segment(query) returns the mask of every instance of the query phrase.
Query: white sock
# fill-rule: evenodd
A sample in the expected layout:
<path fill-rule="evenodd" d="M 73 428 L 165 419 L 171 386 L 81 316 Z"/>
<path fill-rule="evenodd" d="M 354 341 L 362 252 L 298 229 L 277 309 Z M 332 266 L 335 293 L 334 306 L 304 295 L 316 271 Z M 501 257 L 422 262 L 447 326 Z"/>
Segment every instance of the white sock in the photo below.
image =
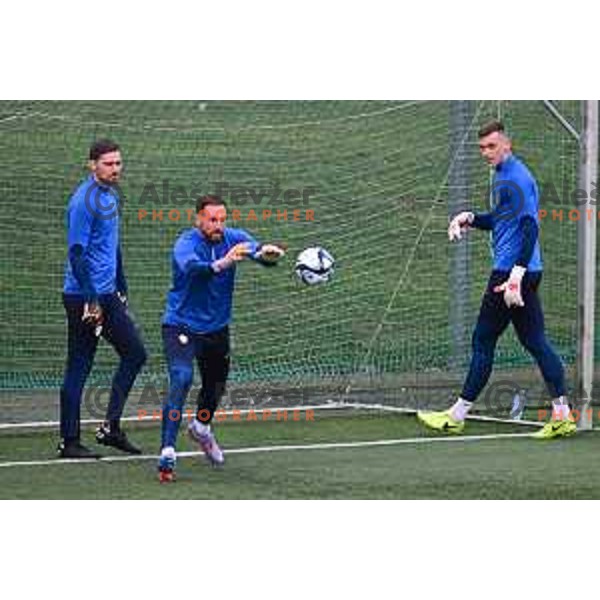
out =
<path fill-rule="evenodd" d="M 194 425 L 193 425 L 196 430 L 199 434 L 204 435 L 210 432 L 211 428 L 209 423 L 208 425 L 195 418 L 193 422 Z"/>
<path fill-rule="evenodd" d="M 456 421 L 464 421 L 473 403 L 465 400 L 459 397 L 455 404 L 454 404 L 450 410 L 450 414 L 452 418 Z"/>
<path fill-rule="evenodd" d="M 553 420 L 564 420 L 568 419 L 570 412 L 569 406 L 567 400 L 565 395 L 553 400 Z"/>
<path fill-rule="evenodd" d="M 176 453 L 174 447 L 170 446 L 171 447 L 164 447 L 161 452 L 161 457 L 166 457 L 170 459 L 175 459 L 176 457 Z"/>

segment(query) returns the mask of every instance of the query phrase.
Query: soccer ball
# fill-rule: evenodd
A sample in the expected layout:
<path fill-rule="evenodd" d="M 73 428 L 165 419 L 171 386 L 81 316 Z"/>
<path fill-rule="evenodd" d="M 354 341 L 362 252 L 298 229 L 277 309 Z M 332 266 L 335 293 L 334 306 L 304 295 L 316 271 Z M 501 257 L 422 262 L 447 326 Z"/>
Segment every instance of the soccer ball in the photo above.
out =
<path fill-rule="evenodd" d="M 308 285 L 316 285 L 329 281 L 334 272 L 335 261 L 332 255 L 328 251 L 321 247 L 309 247 L 304 250 L 298 255 L 295 266 L 295 273 L 302 282 Z"/>

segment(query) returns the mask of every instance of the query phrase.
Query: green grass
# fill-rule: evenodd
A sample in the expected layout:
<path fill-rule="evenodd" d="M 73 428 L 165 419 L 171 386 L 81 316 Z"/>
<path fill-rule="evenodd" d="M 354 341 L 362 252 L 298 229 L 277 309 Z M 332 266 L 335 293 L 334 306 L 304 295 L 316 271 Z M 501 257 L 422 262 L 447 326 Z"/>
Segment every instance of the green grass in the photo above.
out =
<path fill-rule="evenodd" d="M 65 326 L 61 295 L 65 247 L 64 212 L 69 193 L 84 175 L 85 155 L 92 139 L 112 136 L 122 145 L 126 170 L 122 187 L 128 197 L 121 229 L 131 304 L 149 350 L 149 361 L 139 381 L 161 384 L 166 376 L 159 325 L 170 280 L 170 252 L 177 235 L 188 223 L 137 221 L 137 209 L 187 209 L 192 201 L 146 200 L 142 191 L 152 181 L 161 193 L 163 181 L 211 193 L 215 180 L 246 187 L 317 188 L 309 203 L 316 217 L 315 223 L 274 222 L 242 223 L 259 238 L 287 241 L 291 260 L 272 272 L 245 264 L 239 276 L 232 331 L 234 366 L 231 379 L 238 384 L 287 386 L 295 391 L 307 391 L 309 382 L 330 377 L 340 389 L 372 377 L 374 391 L 378 375 L 422 384 L 427 402 L 445 403 L 460 377 L 448 367 L 452 351 L 450 267 L 453 249 L 447 244 L 449 140 L 449 104 L 444 102 L 207 102 L 0 102 L 0 118 L 23 115 L 0 123 L 0 252 L 0 389 L 46 389 L 53 399 L 42 407 L 9 397 L 3 406 L 4 419 L 48 418 L 57 414 L 56 400 L 65 360 Z M 181 460 L 178 484 L 167 488 L 157 486 L 153 461 L 1 468 L 0 497 L 18 498 L 170 498 L 359 498 L 600 497 L 594 462 L 599 438 L 594 433 L 549 445 L 523 439 L 229 455 L 227 469 L 215 472 L 196 459 Z M 419 437 L 426 435 L 411 418 L 371 416 L 324 418 L 315 423 L 228 423 L 220 429 L 226 448 Z M 542 292 L 549 335 L 563 358 L 572 364 L 576 335 L 576 224 L 544 221 L 541 234 L 546 270 Z M 525 158 L 541 182 L 574 185 L 577 163 L 576 146 L 537 102 L 504 102 L 501 114 L 514 135 L 516 152 Z M 291 265 L 296 252 L 313 243 L 326 246 L 338 260 L 334 282 L 317 289 L 303 287 L 293 278 Z M 51 459 L 56 440 L 52 433 L 0 434 L 0 461 Z M 470 235 L 467 330 L 473 325 L 491 262 L 486 235 Z M 510 332 L 499 342 L 495 375 L 511 380 L 511 369 L 532 363 Z M 478 158 L 475 136 L 468 141 L 471 206 L 484 210 L 488 172 Z M 108 385 L 115 366 L 113 350 L 101 343 L 89 385 Z M 157 427 L 139 427 L 133 432 L 149 453 L 158 449 Z M 477 102 L 478 122 L 498 113 L 496 102 Z M 512 432 L 508 426 L 471 424 L 467 433 Z M 577 102 L 563 102 L 560 106 L 576 119 Z M 451 381 L 445 388 L 426 389 L 437 381 Z M 297 208 L 294 202 L 282 202 L 273 208 Z M 230 208 L 249 209 L 230 201 Z"/>
<path fill-rule="evenodd" d="M 600 444 L 600 436 L 593 432 L 565 440 L 542 442 L 527 438 L 478 440 L 348 448 L 299 450 L 229 454 L 225 469 L 212 469 L 199 457 L 181 459 L 178 468 L 178 482 L 163 487 L 156 482 L 155 459 L 113 463 L 61 464 L 0 468 L 0 498 L 28 498 L 221 499 L 386 499 L 390 498 L 477 499 L 544 499 L 549 498 L 600 499 L 600 474 L 596 467 Z M 438 437 L 424 431 L 412 416 L 369 414 L 322 416 L 317 413 L 314 422 L 243 422 L 220 425 L 219 434 L 223 447 L 233 449 L 288 445 Z M 0 462 L 52 459 L 56 437 L 53 432 L 38 432 L 0 435 Z M 506 424 L 469 422 L 465 435 L 484 435 L 527 432 L 527 428 Z M 141 443 L 149 454 L 158 446 L 157 426 L 141 425 L 132 429 L 132 438 Z M 180 451 L 194 449 L 182 438 Z M 84 439 L 91 440 L 91 432 L 85 432 Z"/>

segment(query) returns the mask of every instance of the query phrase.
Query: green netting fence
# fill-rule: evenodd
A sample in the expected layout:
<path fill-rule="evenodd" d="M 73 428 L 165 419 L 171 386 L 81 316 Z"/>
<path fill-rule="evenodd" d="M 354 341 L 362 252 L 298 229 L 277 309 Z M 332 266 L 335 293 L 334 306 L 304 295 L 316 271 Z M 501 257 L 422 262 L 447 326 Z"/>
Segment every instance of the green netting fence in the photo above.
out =
<path fill-rule="evenodd" d="M 366 379 L 458 382 L 467 366 L 469 337 L 490 266 L 489 238 L 480 232 L 468 237 L 468 277 L 458 291 L 466 308 L 463 347 L 459 356 L 452 335 L 452 305 L 460 300 L 452 284 L 454 247 L 448 244 L 446 232 L 454 168 L 463 168 L 465 206 L 486 209 L 489 172 L 478 156 L 476 130 L 483 120 L 501 115 L 514 139 L 515 151 L 527 161 L 542 185 L 542 202 L 565 213 L 574 206 L 567 193 L 576 187 L 578 146 L 539 102 L 471 101 L 459 157 L 451 121 L 451 103 L 398 101 L 225 102 L 209 101 L 161 102 L 124 101 L 120 102 L 0 102 L 0 237 L 2 246 L 0 318 L 0 390 L 54 390 L 60 386 L 65 357 L 65 319 L 61 299 L 65 251 L 64 213 L 69 194 L 85 174 L 85 161 L 91 141 L 106 136 L 120 143 L 124 155 L 122 242 L 132 310 L 147 342 L 150 358 L 139 383 L 165 381 L 165 371 L 159 326 L 171 277 L 171 248 L 178 234 L 192 224 L 188 220 L 196 195 L 227 186 L 226 200 L 241 219 L 230 224 L 246 228 L 262 240 L 285 240 L 290 247 L 288 261 L 273 271 L 245 263 L 239 270 L 233 333 L 235 363 L 231 381 L 255 386 L 268 381 L 295 389 L 318 381 L 338 381 L 342 390 Z M 573 365 L 576 348 L 576 223 L 547 217 L 541 226 L 545 266 L 543 297 L 550 336 L 567 365 Z M 314 289 L 301 285 L 293 275 L 293 256 L 313 243 L 326 247 L 338 260 L 334 282 Z M 499 343 L 497 370 L 531 369 L 531 362 L 511 332 Z M 116 362 L 111 348 L 101 345 L 89 383 L 108 385 Z M 578 124 L 580 102 L 559 102 L 560 109 Z M 259 202 L 251 194 L 265 191 Z"/>

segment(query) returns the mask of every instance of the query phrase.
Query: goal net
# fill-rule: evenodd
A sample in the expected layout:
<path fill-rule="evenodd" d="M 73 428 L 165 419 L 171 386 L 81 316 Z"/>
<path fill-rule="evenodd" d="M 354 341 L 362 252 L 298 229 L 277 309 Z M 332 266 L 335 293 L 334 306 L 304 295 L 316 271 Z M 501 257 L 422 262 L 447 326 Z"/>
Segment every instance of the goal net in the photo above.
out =
<path fill-rule="evenodd" d="M 378 102 L 334 101 L 312 102 L 0 102 L 0 238 L 2 246 L 0 317 L 0 403 L 3 422 L 55 421 L 65 359 L 66 328 L 61 296 L 65 255 L 65 208 L 69 194 L 85 174 L 85 161 L 90 143 L 99 137 L 117 140 L 124 155 L 122 242 L 131 309 L 147 343 L 149 358 L 128 405 L 129 414 L 159 408 L 167 379 L 159 325 L 171 279 L 171 249 L 179 232 L 193 225 L 189 218 L 197 195 L 221 191 L 229 207 L 230 224 L 244 228 L 262 240 L 284 240 L 289 246 L 288 260 L 273 270 L 246 263 L 239 269 L 232 330 L 234 362 L 225 407 L 380 405 L 407 408 L 444 406 L 459 390 L 468 365 L 470 336 L 491 263 L 489 237 L 474 231 L 462 246 L 450 246 L 446 234 L 449 214 L 457 208 L 487 209 L 490 173 L 478 156 L 477 129 L 488 118 L 501 116 L 514 139 L 515 151 L 529 164 L 542 186 L 542 207 L 549 209 L 540 229 L 546 270 L 542 291 L 549 336 L 566 364 L 573 366 L 576 348 L 576 223 L 568 211 L 575 207 L 570 195 L 576 186 L 578 145 L 539 102 Z M 481 410 L 502 413 L 518 391 L 537 401 L 545 399 L 540 380 L 529 358 L 510 331 L 499 343 L 491 396 L 480 403 Z M 294 257 L 305 247 L 321 244 L 337 261 L 333 282 L 313 287 L 302 285 L 293 274 Z M 102 417 L 117 357 L 105 342 L 99 348 L 84 401 L 84 415 Z M 560 110 L 578 124 L 580 102 L 560 102 Z"/>

